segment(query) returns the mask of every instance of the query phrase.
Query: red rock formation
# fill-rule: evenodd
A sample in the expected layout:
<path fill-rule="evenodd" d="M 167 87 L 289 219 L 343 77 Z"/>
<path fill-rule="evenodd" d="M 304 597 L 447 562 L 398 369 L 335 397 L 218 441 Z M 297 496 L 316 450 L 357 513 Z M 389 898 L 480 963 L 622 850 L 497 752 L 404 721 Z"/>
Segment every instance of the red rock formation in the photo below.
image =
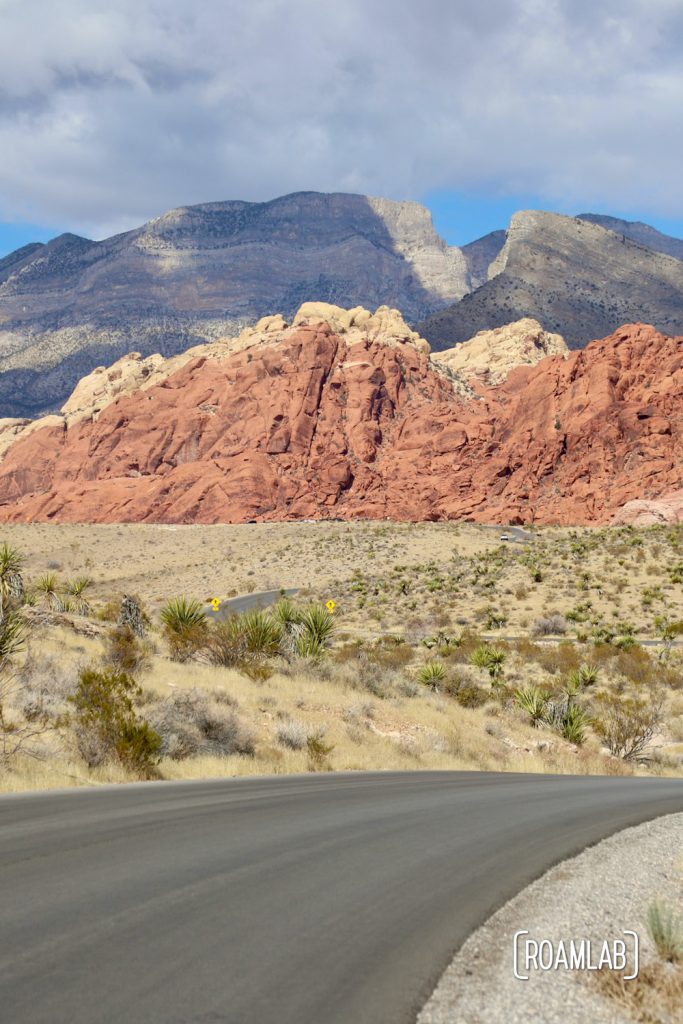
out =
<path fill-rule="evenodd" d="M 458 394 L 447 377 L 432 366 L 425 349 L 408 340 L 390 343 L 339 333 L 325 322 L 292 328 L 279 340 L 217 358 L 197 357 L 157 385 L 116 399 L 97 416 L 65 427 L 38 429 L 13 443 L 0 467 L 0 520 L 83 522 L 234 522 L 330 516 L 405 519 L 472 519 L 484 522 L 605 523 L 629 500 L 660 496 L 683 482 L 683 338 L 668 338 L 645 325 L 632 325 L 567 357 L 549 357 L 533 367 L 517 367 L 503 384 L 472 400 Z"/>

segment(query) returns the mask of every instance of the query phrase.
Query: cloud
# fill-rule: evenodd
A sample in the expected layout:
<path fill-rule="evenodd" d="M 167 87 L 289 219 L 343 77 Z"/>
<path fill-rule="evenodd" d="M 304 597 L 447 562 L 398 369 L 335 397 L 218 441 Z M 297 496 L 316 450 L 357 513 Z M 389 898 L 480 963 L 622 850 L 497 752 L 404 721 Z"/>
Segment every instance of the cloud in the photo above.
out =
<path fill-rule="evenodd" d="M 683 100 L 683 13 L 679 0 L 452 0 L 347 0 L 342 4 L 323 4 L 315 0 L 108 0 L 0 0 L 0 219 L 65 224 L 96 237 L 135 225 L 174 206 L 216 199 L 265 199 L 299 189 L 357 191 L 400 198 L 417 198 L 431 190 L 447 188 L 496 194 L 535 193 L 560 210 L 610 205 L 683 218 L 681 109 Z"/>

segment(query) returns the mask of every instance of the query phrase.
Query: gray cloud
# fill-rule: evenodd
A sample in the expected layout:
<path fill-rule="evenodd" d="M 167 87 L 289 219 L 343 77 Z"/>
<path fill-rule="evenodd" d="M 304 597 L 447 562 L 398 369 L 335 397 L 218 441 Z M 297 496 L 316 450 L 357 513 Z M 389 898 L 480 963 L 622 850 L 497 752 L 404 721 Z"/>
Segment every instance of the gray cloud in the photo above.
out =
<path fill-rule="evenodd" d="M 683 217 L 681 109 L 683 105 L 683 17 L 679 0 L 429 0 L 347 0 L 339 5 L 312 0 L 123 0 L 0 0 L 0 218 L 70 225 L 95 237 L 139 223 L 174 206 L 222 198 L 266 199 L 295 189 L 348 190 L 404 198 L 438 188 L 534 193 L 556 207 L 631 206 L 669 217 Z"/>

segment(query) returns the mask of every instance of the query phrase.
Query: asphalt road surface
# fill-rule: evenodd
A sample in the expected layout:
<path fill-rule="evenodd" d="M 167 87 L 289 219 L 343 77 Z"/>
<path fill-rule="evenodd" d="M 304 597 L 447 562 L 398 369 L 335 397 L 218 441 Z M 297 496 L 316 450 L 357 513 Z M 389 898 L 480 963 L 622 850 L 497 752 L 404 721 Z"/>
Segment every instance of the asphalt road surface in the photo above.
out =
<path fill-rule="evenodd" d="M 258 608 L 265 608 L 276 603 L 283 596 L 295 596 L 298 592 L 298 588 L 285 588 L 287 589 L 258 592 L 227 599 L 223 599 L 217 612 L 213 608 L 211 604 L 205 605 L 205 611 L 209 617 L 221 620 L 225 619 L 232 615 L 240 614 Z"/>
<path fill-rule="evenodd" d="M 325 775 L 138 785 L 0 797 L 0 1019 L 8 1024 L 393 1024 L 411 1023 L 456 948 L 490 913 L 550 865 L 621 828 L 664 813 L 683 811 L 683 784 L 679 780 L 551 777 L 446 772 Z"/>

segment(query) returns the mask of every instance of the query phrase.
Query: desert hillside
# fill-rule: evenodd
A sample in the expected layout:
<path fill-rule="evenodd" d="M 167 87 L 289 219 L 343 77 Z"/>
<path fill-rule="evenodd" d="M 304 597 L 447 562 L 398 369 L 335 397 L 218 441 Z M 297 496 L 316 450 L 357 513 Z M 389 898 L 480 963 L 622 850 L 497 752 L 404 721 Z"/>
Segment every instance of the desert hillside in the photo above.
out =
<path fill-rule="evenodd" d="M 0 520 L 9 521 L 213 523 L 321 518 L 417 520 L 469 519 L 481 522 L 583 524 L 609 523 L 627 502 L 659 499 L 680 489 L 683 470 L 683 361 L 680 338 L 670 338 L 643 324 L 630 325 L 580 351 L 549 356 L 534 365 L 516 366 L 501 383 L 474 391 L 464 377 L 430 357 L 429 344 L 406 325 L 399 313 L 383 307 L 375 312 L 307 303 L 288 326 L 282 317 L 270 317 L 235 338 L 198 348 L 174 361 L 148 364 L 147 383 L 135 358 L 131 387 L 117 385 L 119 369 L 106 384 L 83 383 L 81 393 L 94 386 L 95 402 L 78 392 L 63 415 L 23 427 L 9 424 L 10 442 L 0 468 Z"/>

